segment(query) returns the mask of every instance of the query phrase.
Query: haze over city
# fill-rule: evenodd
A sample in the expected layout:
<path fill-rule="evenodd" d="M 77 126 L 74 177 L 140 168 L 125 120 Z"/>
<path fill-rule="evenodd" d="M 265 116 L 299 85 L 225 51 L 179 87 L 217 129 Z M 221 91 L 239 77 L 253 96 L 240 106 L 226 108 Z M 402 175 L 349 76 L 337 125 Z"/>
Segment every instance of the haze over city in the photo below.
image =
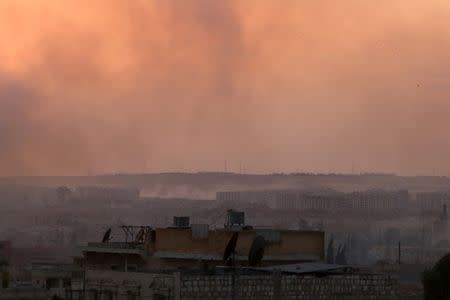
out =
<path fill-rule="evenodd" d="M 363 300 L 450 300 L 450 293 L 450 123 L 450 0 L 11 0 L 0 0 L 0 300 L 208 300 Z"/>
<path fill-rule="evenodd" d="M 441 0 L 323 1 L 135 1 L 101 0 L 96 1 L 2 0 L 0 6 L 0 175 L 76 175 L 120 172 L 223 171 L 226 160 L 229 172 L 243 170 L 250 173 L 285 172 L 390 172 L 408 175 L 426 174 L 450 175 L 449 151 L 450 75 L 450 3 Z"/>

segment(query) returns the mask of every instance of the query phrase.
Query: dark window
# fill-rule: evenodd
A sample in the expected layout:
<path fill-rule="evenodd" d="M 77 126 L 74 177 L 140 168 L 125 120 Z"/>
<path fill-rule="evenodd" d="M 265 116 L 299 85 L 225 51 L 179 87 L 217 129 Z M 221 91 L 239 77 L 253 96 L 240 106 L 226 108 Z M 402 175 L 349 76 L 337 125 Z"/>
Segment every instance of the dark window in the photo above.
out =
<path fill-rule="evenodd" d="M 154 294 L 153 297 L 154 300 L 165 300 L 168 298 L 164 295 L 160 294 Z"/>
<path fill-rule="evenodd" d="M 71 287 L 71 279 L 67 278 L 63 279 L 63 286 L 64 288 L 68 288 Z"/>
<path fill-rule="evenodd" d="M 54 288 L 58 288 L 59 286 L 59 279 L 55 278 L 49 278 L 47 279 L 46 280 L 46 287 L 47 289 Z"/>
<path fill-rule="evenodd" d="M 97 290 L 90 290 L 89 293 L 89 298 L 87 299 L 92 300 L 99 300 L 99 294 Z"/>

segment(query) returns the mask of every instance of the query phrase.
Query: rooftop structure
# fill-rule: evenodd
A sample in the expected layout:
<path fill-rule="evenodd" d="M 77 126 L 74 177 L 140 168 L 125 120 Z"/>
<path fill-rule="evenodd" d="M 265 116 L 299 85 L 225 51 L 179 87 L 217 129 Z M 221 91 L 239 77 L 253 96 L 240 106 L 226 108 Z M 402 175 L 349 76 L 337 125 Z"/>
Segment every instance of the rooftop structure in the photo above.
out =
<path fill-rule="evenodd" d="M 130 228 L 141 228 L 133 238 L 128 234 L 125 241 L 114 241 L 104 238 L 103 242 L 88 243 L 88 245 L 82 248 L 86 266 L 92 269 L 127 270 L 163 269 L 168 268 L 224 265 L 224 252 L 234 235 L 236 235 L 233 256 L 236 263 L 240 265 L 248 265 L 249 255 L 253 244 L 256 238 L 263 239 L 264 254 L 260 264 L 267 266 L 284 263 L 317 262 L 324 261 L 324 232 L 318 231 L 310 231 L 261 229 L 245 226 L 243 213 L 228 211 L 228 227 L 217 229 L 210 229 L 207 224 L 193 224 L 189 226 L 178 226 L 166 228 L 153 228 L 145 226 L 131 226 Z M 121 226 L 129 229 L 128 226 Z"/>

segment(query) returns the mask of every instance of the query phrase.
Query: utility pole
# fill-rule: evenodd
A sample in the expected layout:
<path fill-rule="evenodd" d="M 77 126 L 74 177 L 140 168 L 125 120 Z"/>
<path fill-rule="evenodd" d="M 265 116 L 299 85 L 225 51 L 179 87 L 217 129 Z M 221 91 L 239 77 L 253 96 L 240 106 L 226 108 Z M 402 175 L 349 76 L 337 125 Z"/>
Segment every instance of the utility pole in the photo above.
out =
<path fill-rule="evenodd" d="M 423 263 L 424 259 L 424 255 L 425 241 L 425 216 L 424 207 L 424 203 L 422 203 L 422 241 L 421 254 L 420 263 Z"/>

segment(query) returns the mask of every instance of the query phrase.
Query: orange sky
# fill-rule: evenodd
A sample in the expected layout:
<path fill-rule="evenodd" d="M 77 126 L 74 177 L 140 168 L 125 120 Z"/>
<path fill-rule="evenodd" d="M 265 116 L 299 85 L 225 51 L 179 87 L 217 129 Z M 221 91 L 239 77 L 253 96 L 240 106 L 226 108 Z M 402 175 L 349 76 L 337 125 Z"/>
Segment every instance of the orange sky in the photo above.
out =
<path fill-rule="evenodd" d="M 255 173 L 280 171 L 349 172 L 353 161 L 356 171 L 380 171 L 407 174 L 432 174 L 450 175 L 450 138 L 450 5 L 447 0 L 312 1 L 292 0 L 243 0 L 217 1 L 203 0 L 167 1 L 147 0 L 0 0 L 0 175 L 78 174 L 115 172 L 223 170 L 226 159 L 230 170 L 238 171 L 240 160 L 246 171 Z"/>

